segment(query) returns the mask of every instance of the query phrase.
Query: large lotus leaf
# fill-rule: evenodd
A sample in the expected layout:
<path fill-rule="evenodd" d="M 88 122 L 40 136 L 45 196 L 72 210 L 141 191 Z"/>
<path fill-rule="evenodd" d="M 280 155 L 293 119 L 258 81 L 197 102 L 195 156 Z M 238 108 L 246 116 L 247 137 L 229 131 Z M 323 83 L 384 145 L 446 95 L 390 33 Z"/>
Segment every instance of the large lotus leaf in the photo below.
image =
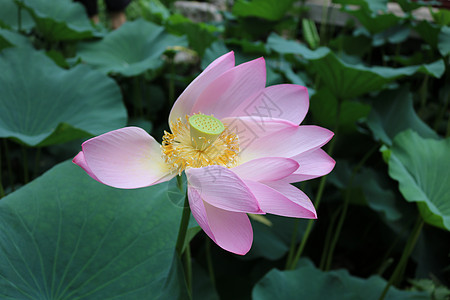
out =
<path fill-rule="evenodd" d="M 448 26 L 444 26 L 438 36 L 438 48 L 441 54 L 441 55 L 446 56 L 450 54 L 450 27 Z"/>
<path fill-rule="evenodd" d="M 106 76 L 84 65 L 80 65 L 70 70 L 61 69 L 50 59 L 44 54 L 29 48 L 8 48 L 0 52 L 0 122 L 0 137 L 13 138 L 31 146 L 42 146 L 64 142 L 78 138 L 96 135 L 125 126 L 127 114 L 121 99 L 120 89 L 114 81 Z"/>
<path fill-rule="evenodd" d="M 93 28 L 86 14 L 84 7 L 80 3 L 69 0 L 47 1 L 49 0 L 17 0 L 19 4 L 26 8 L 33 18 L 36 24 L 37 31 L 50 41 L 61 41 L 85 39 L 93 36 Z"/>
<path fill-rule="evenodd" d="M 367 120 L 367 124 L 373 133 L 376 139 L 381 141 L 387 145 L 391 145 L 394 138 L 397 134 L 409 128 L 415 131 L 425 138 L 432 138 L 437 139 L 438 135 L 425 123 L 419 118 L 415 112 L 413 105 L 412 93 L 409 91 L 408 86 L 404 86 L 399 89 L 392 91 L 383 91 L 372 103 L 372 109 Z"/>
<path fill-rule="evenodd" d="M 180 274 L 180 267 L 173 258 L 175 245 L 181 212 L 167 197 L 167 183 L 141 189 L 130 190 L 116 189 L 101 184 L 91 178 L 80 168 L 69 161 L 57 166 L 26 186 L 2 199 L 0 207 L 0 299 L 146 299 L 151 295 L 152 299 L 178 299 L 183 291 L 183 284 L 177 278 Z"/>
<path fill-rule="evenodd" d="M 450 26 L 450 11 L 446 9 L 441 9 L 436 12 L 435 12 L 432 10 L 430 10 L 432 16 L 434 21 L 438 24 L 444 26 Z"/>
<path fill-rule="evenodd" d="M 328 48 L 322 47 L 314 51 L 295 41 L 286 40 L 273 32 L 267 40 L 268 47 L 278 53 L 283 54 L 291 54 L 300 55 L 310 62 L 311 68 L 317 72 L 321 78 L 323 82 L 338 99 L 348 99 L 356 97 L 371 91 L 377 90 L 381 88 L 387 83 L 404 76 L 409 76 L 418 72 L 427 74 L 437 78 L 441 77 L 445 70 L 445 65 L 442 59 L 433 63 L 399 68 L 379 67 L 368 67 L 361 65 L 348 64 L 339 58 Z"/>
<path fill-rule="evenodd" d="M 413 26 L 414 30 L 419 34 L 421 38 L 434 48 L 437 48 L 438 40 L 438 36 L 440 32 L 441 28 L 441 27 L 435 24 L 428 21 L 421 21 Z"/>
<path fill-rule="evenodd" d="M 294 1 L 292 0 L 253 0 L 249 1 L 245 0 L 237 0 L 234 5 L 232 11 L 234 15 L 242 17 L 257 17 L 268 20 L 272 21 L 276 21 L 282 18 L 291 7 Z"/>
<path fill-rule="evenodd" d="M 378 33 L 388 29 L 398 24 L 402 19 L 391 13 L 379 14 L 372 14 L 367 12 L 363 10 L 346 10 L 346 12 L 352 15 L 357 18 L 360 23 L 372 34 Z"/>
<path fill-rule="evenodd" d="M 30 47 L 32 46 L 28 39 L 24 36 L 15 32 L 9 30 L 3 29 L 0 28 L 0 51 L 5 48 L 14 47 L 14 46 L 23 47 Z"/>
<path fill-rule="evenodd" d="M 378 276 L 372 276 L 367 279 L 360 278 L 350 275 L 347 270 L 340 270 L 328 272 L 324 272 L 318 269 L 309 261 L 305 260 L 301 260 L 298 269 L 291 271 L 282 271 L 274 269 L 265 275 L 255 286 L 252 293 L 252 299 L 256 300 L 273 299 L 282 299 L 335 300 L 349 299 L 356 300 L 374 300 L 379 299 L 386 285 L 386 281 Z M 391 286 L 384 299 L 398 300 L 403 299 L 430 299 L 430 294 L 422 292 L 401 291 Z"/>
<path fill-rule="evenodd" d="M 400 191 L 406 200 L 410 202 L 418 202 L 419 208 L 423 218 L 428 223 L 445 229 L 450 230 L 450 184 L 450 161 L 449 157 L 450 149 L 450 138 L 443 140 L 425 139 L 421 137 L 413 131 L 408 130 L 398 134 L 394 140 L 389 161 L 389 175 L 394 179 L 398 181 Z"/>
<path fill-rule="evenodd" d="M 110 33 L 100 41 L 91 43 L 84 43 L 78 46 L 78 54 L 84 61 L 92 65 L 105 73 L 118 73 L 125 76 L 134 76 L 140 74 L 149 69 L 154 70 L 162 66 L 161 55 L 165 52 L 168 47 L 181 46 L 187 46 L 187 42 L 185 37 L 179 37 L 167 33 L 163 27 L 154 24 L 141 19 L 131 22 L 127 22 L 118 29 Z"/>
<path fill-rule="evenodd" d="M 34 25 L 33 19 L 30 15 L 25 9 L 21 8 L 16 4 L 14 0 L 0 0 L 0 27 L 11 28 L 17 30 L 20 28 L 22 30 L 28 31 L 32 29 Z M 19 14 L 20 16 L 20 23 L 19 20 Z"/>

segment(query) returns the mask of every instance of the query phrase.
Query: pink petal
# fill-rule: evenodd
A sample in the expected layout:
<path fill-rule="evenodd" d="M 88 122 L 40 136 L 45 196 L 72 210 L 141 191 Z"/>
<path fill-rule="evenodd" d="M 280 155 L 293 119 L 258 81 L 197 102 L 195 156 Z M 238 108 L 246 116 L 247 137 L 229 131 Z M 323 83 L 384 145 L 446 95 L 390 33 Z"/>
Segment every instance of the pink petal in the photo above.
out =
<path fill-rule="evenodd" d="M 315 208 L 313 204 L 309 198 L 304 192 L 292 185 L 288 183 L 281 181 L 271 182 L 264 183 L 268 186 L 282 194 L 293 202 L 294 202 L 313 213 L 316 219 L 316 213 Z"/>
<path fill-rule="evenodd" d="M 309 152 L 305 154 L 301 154 L 291 158 L 298 162 L 300 166 L 293 174 L 282 180 L 288 182 L 298 182 L 315 178 L 326 175 L 331 172 L 335 165 L 335 160 L 330 157 L 326 152 L 319 148 L 313 152 Z"/>
<path fill-rule="evenodd" d="M 288 158 L 276 157 L 266 157 L 249 161 L 245 163 L 231 169 L 231 170 L 241 178 L 245 180 L 260 181 L 274 181 L 279 180 L 286 177 L 290 175 L 294 172 L 299 168 L 299 164 L 294 160 Z"/>
<path fill-rule="evenodd" d="M 72 161 L 74 163 L 79 166 L 90 176 L 97 181 L 101 182 L 100 181 L 91 170 L 87 164 L 85 160 L 84 154 L 81 150 L 74 158 Z"/>
<path fill-rule="evenodd" d="M 176 174 L 170 174 L 168 167 L 161 156 L 160 146 L 147 132 L 140 128 L 134 127 L 128 127 L 112 131 L 91 139 L 83 143 L 82 150 L 84 161 L 81 158 L 80 153 L 73 161 L 79 165 L 88 172 L 89 175 L 100 182 L 118 188 L 123 188 L 128 189 L 148 186 L 171 179 Z"/>
<path fill-rule="evenodd" d="M 234 118 L 227 118 L 222 120 L 227 127 L 238 135 L 240 146 L 240 158 L 242 163 L 255 159 L 263 157 L 293 157 L 308 152 L 316 150 L 328 142 L 334 134 L 327 129 L 316 126 L 307 125 L 299 126 L 286 120 L 272 119 L 264 118 L 260 120 L 256 120 L 249 117 L 236 117 Z"/>
<path fill-rule="evenodd" d="M 253 234 L 251 224 L 246 214 L 244 213 L 232 212 L 215 207 L 202 200 L 199 193 L 194 189 L 190 187 L 188 189 L 188 195 L 190 207 L 193 215 L 197 222 L 209 237 L 218 245 L 222 248 L 235 254 L 244 255 L 250 250 L 253 238 Z"/>
<path fill-rule="evenodd" d="M 263 211 L 267 213 L 290 217 L 316 219 L 316 214 L 315 210 L 307 196 L 301 192 L 294 196 L 301 198 L 295 200 L 295 202 L 282 193 L 262 183 L 245 180 L 245 182 L 257 199 Z M 299 203 L 307 203 L 307 205 L 302 205 Z M 292 188 L 296 188 L 292 186 Z"/>
<path fill-rule="evenodd" d="M 204 201 L 220 209 L 236 212 L 255 213 L 262 213 L 262 212 L 255 198 L 241 179 L 229 169 L 218 165 L 208 166 L 209 167 L 187 169 L 186 174 L 189 186 L 197 190 Z"/>
<path fill-rule="evenodd" d="M 169 117 L 169 124 L 176 121 L 179 118 L 183 118 L 191 113 L 192 108 L 200 95 L 209 84 L 226 71 L 234 67 L 235 63 L 233 50 L 232 51 L 218 58 L 214 61 L 199 75 L 195 78 L 179 97 L 172 108 Z"/>
<path fill-rule="evenodd" d="M 291 84 L 281 84 L 267 87 L 258 94 L 245 100 L 229 117 L 236 116 L 249 116 L 258 119 L 263 118 L 274 119 L 282 119 L 287 120 L 295 124 L 300 124 L 306 115 L 309 107 L 309 99 L 307 87 Z"/>
<path fill-rule="evenodd" d="M 266 75 L 265 62 L 263 58 L 260 58 L 237 66 L 229 70 L 224 73 L 205 88 L 192 108 L 191 113 L 213 114 L 216 118 L 221 119 L 232 115 L 232 114 L 244 100 L 254 95 L 258 94 L 264 89 L 266 81 Z"/>

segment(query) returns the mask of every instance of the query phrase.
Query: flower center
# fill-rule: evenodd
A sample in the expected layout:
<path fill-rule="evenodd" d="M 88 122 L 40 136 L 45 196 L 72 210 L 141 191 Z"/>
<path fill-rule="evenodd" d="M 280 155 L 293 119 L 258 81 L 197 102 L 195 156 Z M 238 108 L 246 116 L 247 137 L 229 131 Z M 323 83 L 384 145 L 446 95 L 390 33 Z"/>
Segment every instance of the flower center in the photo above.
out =
<path fill-rule="evenodd" d="M 205 115 L 201 114 L 197 114 L 190 117 L 188 120 L 190 127 L 191 142 L 194 148 L 200 150 L 204 150 L 210 146 L 222 133 L 225 129 L 223 123 L 219 120 L 212 116 Z"/>
<path fill-rule="evenodd" d="M 238 162 L 239 146 L 238 136 L 227 128 L 228 127 L 215 117 L 201 114 L 195 114 L 189 117 L 187 115 L 184 122 L 181 118 L 171 124 L 172 133 L 165 131 L 162 143 L 162 151 L 165 162 L 171 166 L 172 170 L 179 174 L 187 168 L 199 168 L 211 165 L 220 165 L 229 168 L 236 166 Z"/>

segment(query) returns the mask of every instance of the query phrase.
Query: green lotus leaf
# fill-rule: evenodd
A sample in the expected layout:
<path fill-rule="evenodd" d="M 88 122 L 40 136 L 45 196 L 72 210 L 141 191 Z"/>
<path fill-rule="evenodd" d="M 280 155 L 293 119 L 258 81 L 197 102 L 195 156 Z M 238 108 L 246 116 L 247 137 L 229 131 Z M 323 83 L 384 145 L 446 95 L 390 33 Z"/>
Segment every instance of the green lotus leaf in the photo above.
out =
<path fill-rule="evenodd" d="M 232 10 L 233 14 L 239 17 L 256 17 L 272 21 L 276 21 L 281 19 L 292 6 L 294 0 L 254 0 L 250 1 L 244 0 L 239 0 L 235 2 Z"/>
<path fill-rule="evenodd" d="M 447 183 L 450 182 L 450 162 L 448 154 L 450 153 L 450 138 L 441 140 L 427 139 L 420 137 L 420 135 L 411 130 L 407 130 L 398 134 L 393 141 L 389 163 L 389 175 L 399 182 L 399 189 L 405 199 L 410 202 L 417 202 L 422 216 L 425 221 L 430 224 L 445 229 L 450 230 L 450 185 Z"/>
<path fill-rule="evenodd" d="M 178 260 L 173 257 L 181 210 L 172 204 L 167 197 L 167 182 L 146 188 L 131 190 L 115 189 L 99 183 L 88 176 L 82 169 L 70 162 L 65 162 L 58 165 L 31 183 L 2 199 L 0 203 L 0 298 L 11 299 L 148 299 L 148 295 L 152 295 L 152 299 L 183 299 L 183 282 L 178 281 L 177 276 L 183 278 Z"/>
<path fill-rule="evenodd" d="M 335 55 L 329 48 L 321 47 L 314 51 L 295 41 L 286 40 L 273 32 L 267 40 L 268 47 L 278 53 L 284 55 L 289 54 L 300 55 L 309 61 L 312 70 L 319 74 L 323 82 L 338 99 L 350 99 L 381 88 L 386 84 L 394 80 L 404 76 L 410 76 L 416 73 L 424 73 L 437 78 L 441 77 L 445 70 L 445 65 L 443 60 L 439 60 L 433 63 L 399 68 L 379 67 L 367 67 L 363 65 L 348 64 Z"/>
<path fill-rule="evenodd" d="M 170 47 L 183 46 L 187 46 L 187 42 L 186 38 L 168 34 L 163 27 L 154 24 L 141 19 L 131 22 L 127 22 L 118 29 L 108 34 L 101 40 L 97 42 L 79 44 L 78 53 L 82 60 L 98 69 L 104 73 L 117 73 L 126 76 L 134 76 L 142 73 L 148 70 L 155 70 L 163 65 L 163 61 L 160 56 Z"/>
<path fill-rule="evenodd" d="M 374 13 L 378 13 L 380 11 L 385 11 L 387 10 L 387 6 L 388 0 L 334 0 L 331 2 L 347 5 L 357 5 L 361 6 L 364 10 L 369 11 Z"/>
<path fill-rule="evenodd" d="M 27 10 L 34 19 L 36 30 L 45 37 L 48 41 L 61 41 L 85 39 L 94 36 L 94 30 L 88 18 L 85 10 L 82 4 L 68 0 L 49 1 L 47 0 L 17 0 L 17 2 Z"/>
<path fill-rule="evenodd" d="M 99 134 L 122 127 L 126 124 L 127 113 L 121 99 L 120 89 L 114 81 L 106 76 L 84 65 L 79 65 L 69 70 L 61 69 L 50 59 L 44 54 L 29 48 L 8 48 L 0 52 L 0 105 L 0 137 L 15 139 L 30 146 L 43 146 L 60 143 L 75 139 Z"/>
<path fill-rule="evenodd" d="M 386 281 L 378 276 L 372 276 L 367 279 L 360 278 L 350 275 L 347 270 L 340 270 L 328 272 L 324 272 L 318 269 L 308 260 L 301 260 L 298 269 L 291 271 L 282 271 L 274 269 L 265 275 L 255 286 L 252 293 L 252 299 L 256 300 L 273 299 L 297 299 L 320 300 L 324 299 L 331 300 L 352 299 L 359 300 L 374 300 L 379 299 L 386 285 Z M 425 292 L 400 291 L 392 286 L 384 299 L 388 300 L 413 299 L 430 299 L 430 295 Z"/>
<path fill-rule="evenodd" d="M 397 134 L 409 128 L 415 131 L 425 138 L 432 138 L 437 139 L 438 135 L 425 123 L 419 118 L 415 112 L 413 105 L 413 99 L 412 94 L 409 90 L 408 86 L 404 86 L 399 89 L 392 91 L 383 91 L 372 103 L 372 109 L 367 119 L 367 124 L 373 133 L 376 139 L 381 141 L 387 145 L 391 145 L 394 138 Z"/>
<path fill-rule="evenodd" d="M 15 32 L 9 30 L 3 29 L 0 28 L 0 51 L 5 48 L 14 47 L 14 46 L 23 47 L 30 47 L 32 46 L 28 39 L 24 36 Z"/>
<path fill-rule="evenodd" d="M 19 6 L 12 0 L 0 0 L 0 27 L 10 28 L 11 29 L 18 30 L 20 29 L 28 32 L 34 27 L 34 23 L 33 19 L 27 11 Z M 20 23 L 19 20 L 19 14 L 20 16 Z"/>

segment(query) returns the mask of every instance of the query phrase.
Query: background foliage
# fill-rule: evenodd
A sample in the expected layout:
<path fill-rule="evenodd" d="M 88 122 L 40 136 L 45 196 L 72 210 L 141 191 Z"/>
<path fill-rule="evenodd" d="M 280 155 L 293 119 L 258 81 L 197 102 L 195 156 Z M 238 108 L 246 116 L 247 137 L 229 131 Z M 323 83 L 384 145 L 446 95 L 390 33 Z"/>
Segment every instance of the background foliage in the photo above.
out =
<path fill-rule="evenodd" d="M 293 299 L 379 299 L 383 294 L 386 299 L 448 299 L 450 279 L 450 137 L 449 105 L 450 91 L 450 11 L 426 6 L 437 2 L 397 0 L 402 14 L 393 14 L 387 0 L 368 1 L 334 0 L 349 18 L 342 26 L 335 25 L 329 11 L 324 9 L 320 22 L 314 22 L 305 1 L 279 0 L 239 0 L 224 8 L 214 17 L 195 22 L 177 10 L 174 1 L 136 0 L 127 8 L 128 22 L 116 31 L 108 30 L 107 15 L 101 14 L 102 23 L 94 25 L 87 18 L 81 5 L 67 0 L 0 0 L 0 299 L 188 299 L 190 288 L 194 299 Z M 94 181 L 69 161 L 79 150 L 84 139 L 128 125 L 137 125 L 159 138 L 167 127 L 167 116 L 175 99 L 196 75 L 214 59 L 230 50 L 234 50 L 238 63 L 262 56 L 266 58 L 268 85 L 288 82 L 307 86 L 310 94 L 310 111 L 304 123 L 327 127 L 337 133 L 326 150 L 337 160 L 336 169 L 327 177 L 296 184 L 306 192 L 315 203 L 319 218 L 313 221 L 268 216 L 264 223 L 253 220 L 254 242 L 249 254 L 241 258 L 226 252 L 211 243 L 193 222 L 189 230 L 193 280 L 191 288 L 184 281 L 183 268 L 174 251 L 183 198 L 174 181 L 143 189 L 128 191 L 109 188 Z M 429 13 L 430 19 L 416 18 L 417 8 Z"/>

